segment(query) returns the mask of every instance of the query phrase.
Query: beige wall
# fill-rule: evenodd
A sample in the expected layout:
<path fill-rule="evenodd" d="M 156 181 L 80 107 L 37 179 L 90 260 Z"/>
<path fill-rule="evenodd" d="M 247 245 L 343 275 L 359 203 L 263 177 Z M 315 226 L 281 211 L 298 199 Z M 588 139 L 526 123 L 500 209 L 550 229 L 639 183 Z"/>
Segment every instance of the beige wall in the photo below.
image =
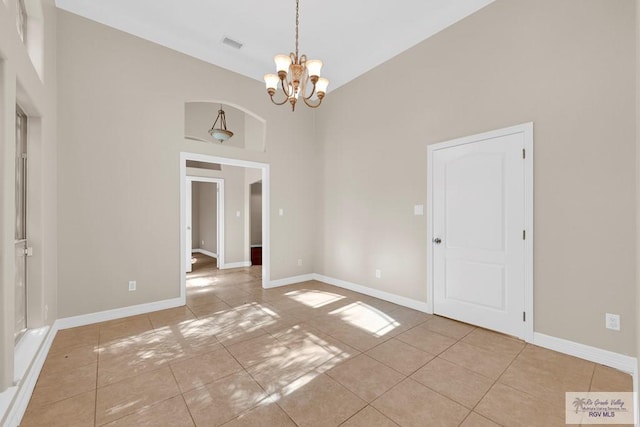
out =
<path fill-rule="evenodd" d="M 180 285 L 179 202 L 179 153 L 183 151 L 255 161 L 270 164 L 272 211 L 282 207 L 289 213 L 285 218 L 271 214 L 271 279 L 277 279 L 313 272 L 311 261 L 300 268 L 295 261 L 299 258 L 312 259 L 314 243 L 312 232 L 317 210 L 314 196 L 317 148 L 309 131 L 313 125 L 313 111 L 301 109 L 293 115 L 288 109 L 273 106 L 265 92 L 263 84 L 65 12 L 59 11 L 58 52 L 59 74 L 59 198 L 59 318 L 177 297 Z M 266 153 L 184 139 L 184 102 L 217 100 L 241 106 L 263 118 L 267 122 Z M 127 280 L 137 280 L 137 292 L 127 291 Z"/>
<path fill-rule="evenodd" d="M 57 237 L 56 118 L 56 11 L 51 0 L 44 0 L 41 11 L 37 2 L 27 2 L 31 15 L 28 22 L 28 33 L 32 35 L 28 50 L 18 37 L 15 21 L 15 2 L 0 3 L 0 169 L 2 177 L 0 196 L 0 269 L 2 279 L 0 286 L 0 392 L 13 383 L 14 319 L 14 283 L 15 265 L 14 238 L 15 204 L 15 106 L 17 102 L 29 117 L 28 167 L 28 199 L 27 236 L 35 254 L 28 259 L 28 326 L 33 328 L 52 323 L 57 317 Z"/>
<path fill-rule="evenodd" d="M 534 277 L 535 283 L 535 330 L 541 333 L 630 355 L 636 354 L 635 275 L 636 250 L 635 245 L 635 21 L 634 0 L 551 0 L 529 1 L 499 0 L 330 94 L 317 114 L 318 143 L 322 146 L 322 190 L 318 199 L 323 204 L 316 269 L 319 273 L 426 302 L 426 216 L 413 216 L 413 205 L 426 203 L 426 145 L 530 121 L 534 121 L 535 227 Z M 604 329 L 604 312 L 621 314 L 623 330 L 615 332 Z M 374 279 L 375 267 L 383 270 L 383 279 Z"/>

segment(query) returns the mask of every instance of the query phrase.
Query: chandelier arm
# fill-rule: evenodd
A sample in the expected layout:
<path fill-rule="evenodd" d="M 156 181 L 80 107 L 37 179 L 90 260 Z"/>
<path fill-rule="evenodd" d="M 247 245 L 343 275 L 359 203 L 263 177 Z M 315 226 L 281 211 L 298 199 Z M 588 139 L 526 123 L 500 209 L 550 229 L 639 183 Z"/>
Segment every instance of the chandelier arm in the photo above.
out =
<path fill-rule="evenodd" d="M 293 86 L 288 80 L 288 76 L 283 79 L 281 79 L 281 87 L 286 97 L 289 98 L 294 95 L 294 91 Z M 291 94 L 288 88 L 291 86 Z M 285 87 L 285 83 L 286 81 L 286 85 Z"/>
<path fill-rule="evenodd" d="M 270 95 L 270 98 L 273 104 L 274 103 L 276 105 L 283 105 L 290 99 L 287 97 L 286 96 L 282 102 L 276 102 L 274 99 L 273 95 Z"/>
<path fill-rule="evenodd" d="M 309 100 L 315 94 L 316 90 L 316 84 L 312 82 L 313 85 L 312 90 L 308 97 L 302 97 L 306 100 Z M 306 90 L 306 86 L 305 84 L 305 88 Z"/>
<path fill-rule="evenodd" d="M 317 103 L 315 104 L 309 102 L 308 99 L 308 98 L 303 97 L 302 99 L 307 106 L 311 108 L 317 108 L 321 105 L 322 101 L 322 99 L 319 99 Z"/>

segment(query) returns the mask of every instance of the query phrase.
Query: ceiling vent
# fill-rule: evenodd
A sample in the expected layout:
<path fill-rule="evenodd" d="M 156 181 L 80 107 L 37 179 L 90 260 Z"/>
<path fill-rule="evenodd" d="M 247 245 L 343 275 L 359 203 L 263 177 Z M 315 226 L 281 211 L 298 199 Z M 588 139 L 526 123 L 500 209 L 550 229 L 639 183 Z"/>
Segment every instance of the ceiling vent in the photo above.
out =
<path fill-rule="evenodd" d="M 242 48 L 243 44 L 235 40 L 231 39 L 227 37 L 223 37 L 225 38 L 222 41 L 222 43 L 226 45 L 236 49 L 240 49 Z"/>

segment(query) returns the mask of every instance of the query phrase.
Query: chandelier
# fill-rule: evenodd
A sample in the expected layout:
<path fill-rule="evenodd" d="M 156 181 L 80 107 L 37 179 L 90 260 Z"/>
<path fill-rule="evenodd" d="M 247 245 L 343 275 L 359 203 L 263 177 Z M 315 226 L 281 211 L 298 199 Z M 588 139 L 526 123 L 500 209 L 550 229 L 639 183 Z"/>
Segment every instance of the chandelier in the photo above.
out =
<path fill-rule="evenodd" d="M 212 137 L 221 143 L 227 140 L 233 136 L 233 132 L 227 130 L 226 117 L 221 105 L 218 111 L 218 115 L 210 130 L 208 132 Z M 216 128 L 218 120 L 221 122 L 220 127 Z"/>
<path fill-rule="evenodd" d="M 272 102 L 277 105 L 282 105 L 289 101 L 293 112 L 300 97 L 308 107 L 315 108 L 319 107 L 325 95 L 329 80 L 319 76 L 323 63 L 319 60 L 308 60 L 305 54 L 299 56 L 299 0 L 296 1 L 295 52 L 288 55 L 281 54 L 274 56 L 277 74 L 266 74 L 264 78 L 267 90 Z M 281 102 L 274 100 L 274 95 L 278 88 L 279 83 L 285 97 Z"/>

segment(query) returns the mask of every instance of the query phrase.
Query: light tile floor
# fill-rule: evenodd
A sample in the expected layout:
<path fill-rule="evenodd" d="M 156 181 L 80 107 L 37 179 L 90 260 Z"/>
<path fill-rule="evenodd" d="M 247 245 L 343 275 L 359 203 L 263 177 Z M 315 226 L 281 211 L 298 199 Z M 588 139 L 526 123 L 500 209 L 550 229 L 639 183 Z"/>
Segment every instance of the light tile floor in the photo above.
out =
<path fill-rule="evenodd" d="M 55 338 L 21 425 L 26 426 L 343 426 L 545 426 L 564 425 L 564 391 L 632 391 L 632 377 L 612 369 L 524 343 L 509 337 L 436 316 L 432 316 L 360 294 L 313 281 L 270 290 L 261 289 L 259 267 L 219 271 L 203 257 L 197 257 L 201 266 L 188 276 L 187 306 L 61 331 Z"/>

